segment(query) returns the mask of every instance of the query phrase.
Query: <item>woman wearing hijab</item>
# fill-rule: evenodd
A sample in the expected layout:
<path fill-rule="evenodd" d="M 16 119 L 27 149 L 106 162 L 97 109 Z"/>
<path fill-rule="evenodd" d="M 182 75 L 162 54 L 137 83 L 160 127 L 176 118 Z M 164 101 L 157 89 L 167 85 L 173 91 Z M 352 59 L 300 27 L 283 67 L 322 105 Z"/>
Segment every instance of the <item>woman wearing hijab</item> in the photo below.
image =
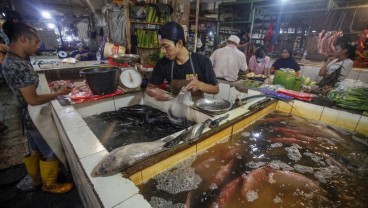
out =
<path fill-rule="evenodd" d="M 249 72 L 253 72 L 256 74 L 262 74 L 267 75 L 269 74 L 270 62 L 270 57 L 266 56 L 266 55 L 263 48 L 261 47 L 260 47 L 256 50 L 255 55 L 254 55 L 250 58 L 249 63 Z"/>
<path fill-rule="evenodd" d="M 281 58 L 277 59 L 272 66 L 271 73 L 274 73 L 275 70 L 278 70 L 283 68 L 287 68 L 292 69 L 297 72 L 300 70 L 300 66 L 299 65 L 292 56 L 292 51 L 293 50 L 284 48 L 281 52 Z"/>

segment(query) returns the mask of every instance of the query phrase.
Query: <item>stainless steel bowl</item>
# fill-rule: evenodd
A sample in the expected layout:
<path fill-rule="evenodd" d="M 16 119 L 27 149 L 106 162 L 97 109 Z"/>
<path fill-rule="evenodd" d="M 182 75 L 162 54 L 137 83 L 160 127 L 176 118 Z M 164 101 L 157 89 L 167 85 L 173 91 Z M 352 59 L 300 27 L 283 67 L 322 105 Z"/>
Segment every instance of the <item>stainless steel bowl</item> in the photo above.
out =
<path fill-rule="evenodd" d="M 111 57 L 114 62 L 121 63 L 125 63 L 138 62 L 140 57 L 139 55 L 133 54 L 115 54 L 111 56 Z"/>
<path fill-rule="evenodd" d="M 231 103 L 228 101 L 223 99 L 207 98 L 202 98 L 195 101 L 195 106 L 202 110 L 209 112 L 209 113 L 220 114 L 227 112 L 231 107 Z"/>

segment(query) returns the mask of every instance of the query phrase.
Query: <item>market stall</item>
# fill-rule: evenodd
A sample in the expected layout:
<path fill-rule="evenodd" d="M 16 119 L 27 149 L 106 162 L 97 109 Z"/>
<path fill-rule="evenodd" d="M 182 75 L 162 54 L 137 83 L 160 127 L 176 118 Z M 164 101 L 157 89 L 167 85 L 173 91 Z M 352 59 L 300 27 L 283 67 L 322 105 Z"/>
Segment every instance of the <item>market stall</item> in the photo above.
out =
<path fill-rule="evenodd" d="M 200 1 L 114 1 L 115 5 L 104 6 L 102 20 L 109 33 L 96 52 L 97 60 L 83 61 L 70 57 L 60 57 L 69 47 L 64 48 L 51 55 L 32 57 L 30 63 L 39 77 L 39 85 L 51 92 L 56 92 L 65 86 L 72 90 L 69 94 L 57 96 L 51 103 L 51 113 L 57 129 L 74 182 L 84 207 L 275 207 L 364 207 L 368 202 L 366 195 L 368 188 L 367 162 L 368 128 L 368 69 L 355 64 L 347 76 L 331 84 L 327 90 L 319 85 L 324 62 L 314 57 L 329 56 L 334 49 L 335 37 L 341 36 L 344 22 L 353 6 L 344 5 L 342 1 L 310 1 L 328 8 L 299 11 L 307 3 L 296 1 L 290 4 L 290 11 L 278 10 L 287 3 L 271 3 L 264 1 L 231 2 L 207 1 L 203 8 L 218 8 L 217 20 L 201 19 L 211 23 L 211 29 L 198 27 Z M 258 74 L 254 72 L 241 74 L 235 82 L 218 79 L 219 94 L 204 94 L 204 98 L 196 99 L 187 91 L 181 90 L 177 97 L 167 101 L 159 101 L 147 94 L 145 90 L 154 65 L 162 56 L 158 30 L 167 22 L 174 20 L 189 29 L 189 16 L 195 17 L 193 48 L 197 45 L 198 28 L 202 36 L 211 30 L 214 35 L 205 40 L 210 43 L 210 51 L 231 35 L 249 30 L 251 39 L 257 43 L 267 44 L 270 56 L 287 45 L 299 50 L 296 60 L 301 69 L 297 72 L 290 68 L 275 69 L 272 73 Z M 320 33 L 312 32 L 312 22 L 307 32 L 306 21 L 301 21 L 301 27 L 295 26 L 288 16 L 283 23 L 281 15 L 298 13 L 302 15 L 328 10 L 327 14 L 317 14 L 332 19 L 336 16 L 340 17 L 336 27 L 328 28 L 328 35 L 323 32 L 325 28 L 316 25 Z M 270 28 L 274 23 L 278 34 L 272 38 L 267 36 L 266 28 Z M 156 90 L 170 90 L 165 81 Z M 191 15 L 190 6 L 196 7 L 196 15 Z M 360 9 L 368 8 L 366 4 L 354 5 Z M 88 25 L 90 33 L 95 25 L 97 21 Z M 361 53 L 365 50 L 360 39 Z M 270 66 L 277 60 L 272 57 Z"/>

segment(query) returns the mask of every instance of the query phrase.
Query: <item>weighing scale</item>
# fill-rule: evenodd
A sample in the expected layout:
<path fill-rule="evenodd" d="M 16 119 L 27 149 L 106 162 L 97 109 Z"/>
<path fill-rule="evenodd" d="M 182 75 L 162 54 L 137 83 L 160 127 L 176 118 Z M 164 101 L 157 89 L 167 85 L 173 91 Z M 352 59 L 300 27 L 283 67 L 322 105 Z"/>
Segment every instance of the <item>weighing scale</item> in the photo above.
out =
<path fill-rule="evenodd" d="M 134 89 L 138 88 L 142 84 L 142 80 L 143 80 L 142 76 L 135 67 L 128 67 L 124 68 L 120 68 L 121 71 L 119 75 L 119 85 L 124 88 L 130 89 Z"/>

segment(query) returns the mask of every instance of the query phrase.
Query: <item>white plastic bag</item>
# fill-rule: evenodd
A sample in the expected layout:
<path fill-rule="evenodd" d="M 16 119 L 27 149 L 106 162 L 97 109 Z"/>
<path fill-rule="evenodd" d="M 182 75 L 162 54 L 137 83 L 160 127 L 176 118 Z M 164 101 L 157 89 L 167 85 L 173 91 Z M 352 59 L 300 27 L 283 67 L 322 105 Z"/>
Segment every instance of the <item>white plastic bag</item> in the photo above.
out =
<path fill-rule="evenodd" d="M 192 98 L 190 90 L 189 92 L 184 86 L 179 93 L 176 98 L 175 98 L 171 101 L 170 106 L 168 110 L 168 116 L 171 121 L 172 122 L 178 124 L 185 124 L 189 115 L 190 110 L 190 106 L 194 104 Z"/>

